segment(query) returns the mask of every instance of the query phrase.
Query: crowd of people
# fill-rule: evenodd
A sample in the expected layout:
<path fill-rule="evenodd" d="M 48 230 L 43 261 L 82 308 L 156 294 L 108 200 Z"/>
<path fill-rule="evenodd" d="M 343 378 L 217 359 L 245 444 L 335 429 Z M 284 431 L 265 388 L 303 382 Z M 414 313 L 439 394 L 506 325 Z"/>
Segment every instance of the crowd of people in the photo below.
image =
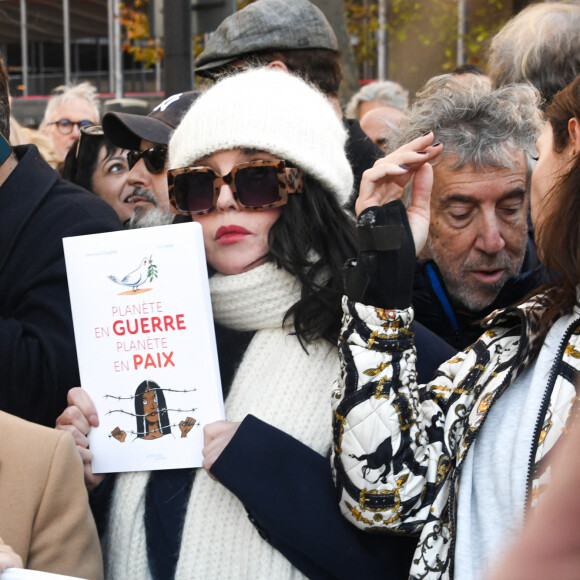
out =
<path fill-rule="evenodd" d="M 322 12 L 308 0 L 258 0 L 222 21 L 196 60 L 196 72 L 213 82 L 207 89 L 171 95 L 145 116 L 111 111 L 102 116 L 95 89 L 88 82 L 56 89 L 38 130 L 22 128 L 11 118 L 6 67 L 0 60 L 0 197 L 4 227 L 0 242 L 0 352 L 5 374 L 0 420 L 0 572 L 13 566 L 90 579 L 351 578 L 498 580 L 524 578 L 580 579 L 577 536 L 580 434 L 576 401 L 580 370 L 580 5 L 561 2 L 533 4 L 516 15 L 492 40 L 486 69 L 468 66 L 431 78 L 414 96 L 394 81 L 368 84 L 342 109 L 338 94 L 342 71 L 336 36 Z M 94 474 L 88 435 L 100 423 L 96 407 L 80 384 L 62 244 L 63 237 L 188 222 L 198 222 L 203 233 L 226 419 L 204 426 L 203 468 Z M 146 385 L 136 405 L 156 396 Z"/>

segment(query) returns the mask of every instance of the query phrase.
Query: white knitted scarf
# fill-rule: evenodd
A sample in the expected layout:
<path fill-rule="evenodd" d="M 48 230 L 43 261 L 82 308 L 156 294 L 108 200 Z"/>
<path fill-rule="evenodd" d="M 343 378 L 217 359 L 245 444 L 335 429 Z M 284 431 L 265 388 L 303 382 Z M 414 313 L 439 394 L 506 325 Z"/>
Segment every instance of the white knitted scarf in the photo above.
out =
<path fill-rule="evenodd" d="M 339 372 L 337 350 L 325 342 L 309 346 L 307 356 L 295 336 L 290 336 L 291 327 L 282 330 L 282 319 L 287 310 L 300 296 L 298 281 L 285 271 L 267 263 L 241 275 L 231 276 L 213 275 L 210 284 L 215 321 L 237 330 L 257 330 L 236 373 L 225 406 L 227 420 L 240 422 L 249 412 L 290 434 L 321 454 L 327 454 L 331 443 L 331 417 L 328 403 L 333 383 Z M 206 579 L 289 579 L 303 577 L 284 557 L 261 538 L 250 522 L 242 503 L 223 486 L 210 478 L 203 469 L 198 469 L 187 510 L 175 580 Z M 149 472 L 122 474 L 118 476 L 112 503 L 104 552 L 106 557 L 106 576 L 108 580 L 145 580 L 149 578 L 144 523 L 145 493 Z M 264 465 L 264 477 L 276 465 Z"/>

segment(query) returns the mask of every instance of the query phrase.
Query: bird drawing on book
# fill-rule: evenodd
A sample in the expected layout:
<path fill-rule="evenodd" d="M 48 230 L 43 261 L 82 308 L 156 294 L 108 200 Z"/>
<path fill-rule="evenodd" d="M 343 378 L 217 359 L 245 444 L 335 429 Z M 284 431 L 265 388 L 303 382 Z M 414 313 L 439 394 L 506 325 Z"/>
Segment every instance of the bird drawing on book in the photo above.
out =
<path fill-rule="evenodd" d="M 149 279 L 153 277 L 151 270 L 157 268 L 153 265 L 152 256 L 148 258 L 146 257 L 142 259 L 138 267 L 120 279 L 113 275 L 109 275 L 108 278 L 117 284 L 129 287 L 135 291 Z"/>

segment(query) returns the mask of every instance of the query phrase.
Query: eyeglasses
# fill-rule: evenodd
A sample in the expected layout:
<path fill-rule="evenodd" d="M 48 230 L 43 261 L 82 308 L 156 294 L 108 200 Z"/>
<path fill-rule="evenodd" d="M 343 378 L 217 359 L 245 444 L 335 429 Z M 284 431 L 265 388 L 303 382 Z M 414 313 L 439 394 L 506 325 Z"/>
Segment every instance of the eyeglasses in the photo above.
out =
<path fill-rule="evenodd" d="M 79 136 L 77 142 L 75 157 L 78 160 L 80 152 L 82 148 L 82 144 L 87 138 L 96 137 L 104 137 L 104 132 L 101 125 L 90 125 L 81 127 Z"/>
<path fill-rule="evenodd" d="M 289 194 L 303 192 L 302 172 L 298 169 L 290 166 L 283 160 L 257 160 L 236 165 L 226 176 L 219 176 L 209 167 L 189 167 L 168 170 L 168 187 L 170 203 L 174 213 L 189 215 L 203 215 L 214 211 L 221 188 L 225 183 L 231 187 L 235 199 L 244 209 L 261 210 L 278 207 L 287 203 Z"/>
<path fill-rule="evenodd" d="M 93 122 L 89 120 L 73 121 L 65 118 L 54 122 L 49 123 L 46 125 L 56 125 L 58 132 L 64 135 L 68 135 L 73 131 L 73 127 L 76 126 L 81 130 L 82 128 L 93 124 Z"/>
<path fill-rule="evenodd" d="M 165 169 L 167 154 L 167 147 L 163 146 L 156 146 L 143 151 L 128 151 L 127 156 L 128 166 L 130 170 L 136 165 L 142 157 L 147 171 L 153 174 L 161 173 Z"/>

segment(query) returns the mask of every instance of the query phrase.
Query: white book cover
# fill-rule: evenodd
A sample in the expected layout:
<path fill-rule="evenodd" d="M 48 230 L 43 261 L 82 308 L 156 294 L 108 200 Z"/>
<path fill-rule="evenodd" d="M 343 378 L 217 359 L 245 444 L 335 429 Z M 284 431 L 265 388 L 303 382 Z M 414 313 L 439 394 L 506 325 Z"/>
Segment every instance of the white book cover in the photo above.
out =
<path fill-rule="evenodd" d="M 164 226 L 67 238 L 63 240 L 81 382 L 97 408 L 100 427 L 90 429 L 89 442 L 93 455 L 92 470 L 97 473 L 197 467 L 202 464 L 203 425 L 225 418 L 201 225 L 196 222 Z"/>
<path fill-rule="evenodd" d="M 40 571 L 18 568 L 8 568 L 0 573 L 0 580 L 84 580 L 77 577 L 68 576 Z"/>

